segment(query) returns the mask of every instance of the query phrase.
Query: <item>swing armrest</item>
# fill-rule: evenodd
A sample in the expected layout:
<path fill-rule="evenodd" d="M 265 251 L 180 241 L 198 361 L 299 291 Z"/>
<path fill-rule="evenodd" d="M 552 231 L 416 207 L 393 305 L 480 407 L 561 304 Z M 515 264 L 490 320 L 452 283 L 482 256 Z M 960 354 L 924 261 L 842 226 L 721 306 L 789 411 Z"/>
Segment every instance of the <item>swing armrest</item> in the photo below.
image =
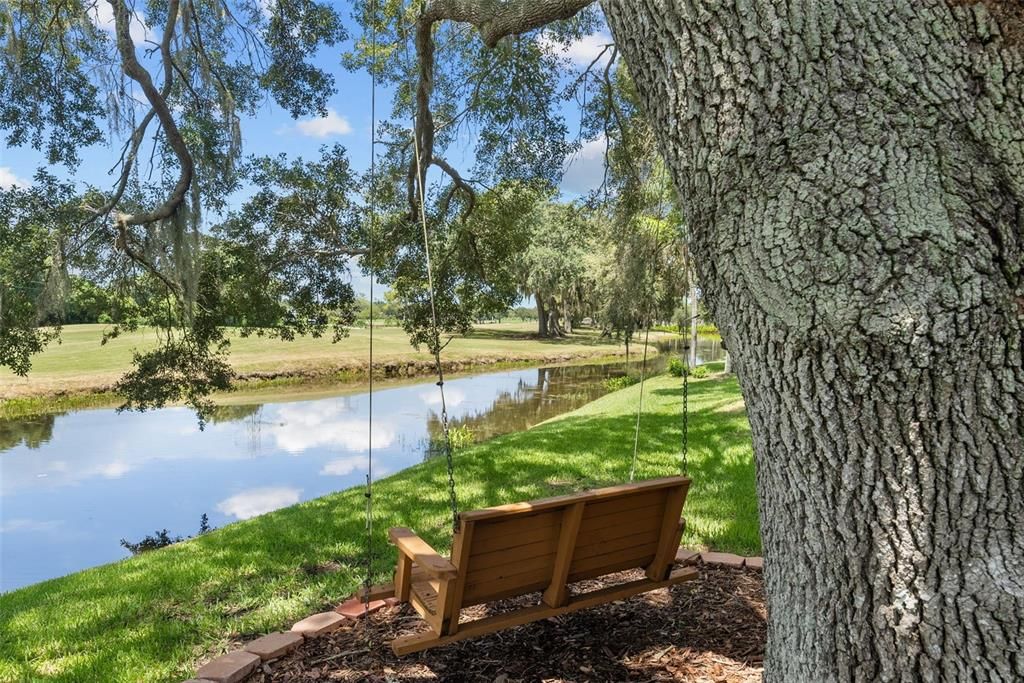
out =
<path fill-rule="evenodd" d="M 410 528 L 396 527 L 389 530 L 389 538 L 401 553 L 416 563 L 419 568 L 438 579 L 451 579 L 457 577 L 458 569 L 447 559 L 438 554 L 433 548 L 419 537 Z"/>

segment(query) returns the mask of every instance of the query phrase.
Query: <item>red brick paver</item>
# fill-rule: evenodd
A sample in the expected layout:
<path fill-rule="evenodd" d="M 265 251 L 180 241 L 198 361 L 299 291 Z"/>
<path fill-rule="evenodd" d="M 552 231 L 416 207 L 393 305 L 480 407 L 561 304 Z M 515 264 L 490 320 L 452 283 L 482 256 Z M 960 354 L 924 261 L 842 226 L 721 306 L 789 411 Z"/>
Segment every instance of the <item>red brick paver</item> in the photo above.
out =
<path fill-rule="evenodd" d="M 763 557 L 758 556 L 756 557 L 745 557 L 745 566 L 748 568 L 760 571 L 763 570 Z"/>
<path fill-rule="evenodd" d="M 257 655 L 264 661 L 278 658 L 294 649 L 303 642 L 303 634 L 296 632 L 275 632 L 252 641 L 245 645 L 244 650 Z"/>
<path fill-rule="evenodd" d="M 251 653 L 242 651 L 234 651 L 221 656 L 202 666 L 197 672 L 197 677 L 218 683 L 238 683 L 243 680 L 256 669 L 260 662 L 260 657 Z"/>
<path fill-rule="evenodd" d="M 312 615 L 296 623 L 292 626 L 291 631 L 302 634 L 307 637 L 314 637 L 334 631 L 347 621 L 345 617 L 335 612 L 324 612 Z"/>
<path fill-rule="evenodd" d="M 680 548 L 675 557 L 676 563 L 682 566 L 688 566 L 696 563 L 700 556 L 699 552 L 690 550 L 685 548 Z"/>
<path fill-rule="evenodd" d="M 714 552 L 705 552 L 700 554 L 702 561 L 706 564 L 712 564 L 721 565 L 733 568 L 741 568 L 744 563 L 744 557 L 730 553 Z"/>
<path fill-rule="evenodd" d="M 384 607 L 387 603 L 383 600 L 378 600 L 370 601 L 368 607 L 359 598 L 351 598 L 337 607 L 335 611 L 339 614 L 350 619 L 357 619 L 367 614 L 373 613 Z"/>

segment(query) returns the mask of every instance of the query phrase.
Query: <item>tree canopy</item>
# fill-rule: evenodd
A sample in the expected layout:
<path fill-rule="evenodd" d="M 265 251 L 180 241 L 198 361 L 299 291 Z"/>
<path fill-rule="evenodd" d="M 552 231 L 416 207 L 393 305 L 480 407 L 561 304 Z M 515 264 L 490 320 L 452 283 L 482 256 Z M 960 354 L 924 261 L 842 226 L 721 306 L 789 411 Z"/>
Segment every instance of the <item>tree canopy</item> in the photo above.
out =
<path fill-rule="evenodd" d="M 633 287 L 651 252 L 630 242 L 645 229 L 633 214 L 654 210 L 644 194 L 655 181 L 656 153 L 612 44 L 583 69 L 563 51 L 602 25 L 594 9 L 532 28 L 494 46 L 454 23 L 431 20 L 438 3 L 355 2 L 356 35 L 334 5 L 303 0 L 182 0 L 131 7 L 123 0 L 6 4 L 0 7 L 1 125 L 9 145 L 30 145 L 74 173 L 83 148 L 101 142 L 121 150 L 109 181 L 72 185 L 42 174 L 31 189 L 0 189 L 13 222 L 5 271 L 20 284 L 0 283 L 6 302 L 0 345 L 2 364 L 27 373 L 33 355 L 59 335 L 59 322 L 73 320 L 89 291 L 93 306 L 102 290 L 111 336 L 145 323 L 162 327 L 163 347 L 136 357 L 134 370 L 117 386 L 133 409 L 184 399 L 208 413 L 207 392 L 230 385 L 229 343 L 220 326 L 289 339 L 298 334 L 342 336 L 356 314 L 350 269 L 372 270 L 389 288 L 413 343 L 433 344 L 424 244 L 430 245 L 439 328 L 444 334 L 468 331 L 473 320 L 498 317 L 527 294 L 551 309 L 549 332 L 558 333 L 585 315 L 608 321 L 610 331 L 631 333 L 644 315 L 634 306 L 646 292 Z M 393 93 L 389 109 L 377 124 L 375 176 L 352 169 L 344 147 L 322 148 L 319 159 L 245 157 L 241 119 L 272 99 L 292 115 L 323 114 L 337 75 L 310 61 L 310 53 L 325 47 L 339 50 L 345 68 L 370 70 L 382 91 Z M 566 160 L 587 141 L 603 140 L 609 155 L 601 191 L 558 209 L 553 203 Z M 239 207 L 227 202 L 241 188 L 256 188 Z M 424 58 L 443 44 L 444 60 Z M 579 120 L 579 131 L 569 131 L 568 114 Z"/>

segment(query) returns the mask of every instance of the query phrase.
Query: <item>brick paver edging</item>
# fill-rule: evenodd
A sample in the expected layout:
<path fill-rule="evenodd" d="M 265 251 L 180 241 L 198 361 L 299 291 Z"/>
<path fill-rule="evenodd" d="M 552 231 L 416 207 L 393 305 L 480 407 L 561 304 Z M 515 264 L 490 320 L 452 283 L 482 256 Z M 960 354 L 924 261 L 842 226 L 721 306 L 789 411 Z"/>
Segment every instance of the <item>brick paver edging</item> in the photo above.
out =
<path fill-rule="evenodd" d="M 373 613 L 384 607 L 398 604 L 396 599 L 371 601 L 367 607 L 357 597 L 352 597 L 331 611 L 312 615 L 295 623 L 289 631 L 271 633 L 248 643 L 240 650 L 231 651 L 212 660 L 199 668 L 195 677 L 183 683 L 241 683 L 262 667 L 269 672 L 268 662 L 272 662 L 297 648 L 308 638 L 314 638 L 335 631 L 345 624 L 354 622 L 367 614 Z M 763 558 L 759 556 L 745 557 L 729 553 L 706 551 L 702 552 L 681 548 L 676 555 L 676 563 L 683 566 L 694 565 L 698 563 L 736 568 L 746 568 L 756 571 L 763 571 Z"/>

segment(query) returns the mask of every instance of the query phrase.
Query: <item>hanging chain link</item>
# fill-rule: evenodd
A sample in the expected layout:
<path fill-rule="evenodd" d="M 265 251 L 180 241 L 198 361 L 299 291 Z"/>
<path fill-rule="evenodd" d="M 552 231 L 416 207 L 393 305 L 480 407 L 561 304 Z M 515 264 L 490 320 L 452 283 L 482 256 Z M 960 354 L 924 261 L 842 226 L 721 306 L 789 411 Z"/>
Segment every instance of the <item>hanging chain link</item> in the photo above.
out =
<path fill-rule="evenodd" d="M 441 393 L 441 422 L 444 439 L 444 443 L 448 482 L 449 500 L 453 531 L 457 533 L 459 525 L 459 517 L 454 475 L 453 453 L 450 437 L 448 418 L 445 401 L 443 385 L 444 385 L 443 374 L 440 358 L 440 350 L 435 354 L 438 370 L 439 380 L 437 384 Z"/>
<path fill-rule="evenodd" d="M 455 485 L 453 457 L 444 390 L 444 378 L 441 351 L 440 335 L 437 318 L 428 229 L 425 211 L 425 203 L 426 199 L 424 174 L 422 169 L 418 138 L 414 140 L 413 146 L 415 153 L 415 159 L 419 192 L 419 211 L 423 234 L 432 327 L 432 350 L 434 354 L 441 401 L 441 421 L 448 479 L 450 509 L 451 509 L 453 533 L 458 531 L 459 519 L 457 497 Z M 412 130 L 416 130 L 416 122 L 414 118 Z"/>
<path fill-rule="evenodd" d="M 368 400 L 368 438 L 366 488 L 365 494 L 366 508 L 366 570 L 364 580 L 363 602 L 365 610 L 369 612 L 370 591 L 372 584 L 374 554 L 373 549 L 373 493 L 372 489 L 373 469 L 373 412 L 374 378 L 373 351 L 374 329 L 374 285 L 375 273 L 374 250 L 374 239 L 376 212 L 375 182 L 376 176 L 375 152 L 376 104 L 376 59 L 377 55 L 376 8 L 376 0 L 371 0 L 370 6 L 371 20 L 371 92 L 370 107 L 371 119 L 370 142 L 370 192 L 368 201 L 369 217 L 368 246 L 368 257 L 370 265 L 369 299 Z M 367 628 L 368 645 L 372 642 Z"/>

